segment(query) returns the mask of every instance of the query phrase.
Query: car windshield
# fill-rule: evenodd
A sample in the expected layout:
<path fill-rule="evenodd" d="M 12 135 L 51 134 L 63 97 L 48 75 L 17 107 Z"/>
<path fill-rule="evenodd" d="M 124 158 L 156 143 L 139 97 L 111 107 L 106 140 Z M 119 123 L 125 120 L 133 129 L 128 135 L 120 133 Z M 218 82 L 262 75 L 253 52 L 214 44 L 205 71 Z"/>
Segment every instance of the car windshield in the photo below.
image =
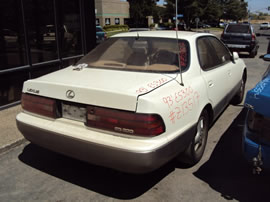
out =
<path fill-rule="evenodd" d="M 229 25 L 227 28 L 226 32 L 237 33 L 249 33 L 250 31 L 249 26 L 245 25 L 240 25 L 234 24 L 236 25 Z"/>
<path fill-rule="evenodd" d="M 182 40 L 178 40 L 179 48 L 177 45 L 177 40 L 175 39 L 160 38 L 148 37 L 112 37 L 99 45 L 93 50 L 80 60 L 77 64 L 87 64 L 89 68 L 95 68 L 112 69 L 134 71 L 168 72 L 172 72 L 179 71 L 179 62 L 178 58 L 181 57 L 181 67 L 184 71 L 189 65 L 190 58 L 188 41 Z"/>

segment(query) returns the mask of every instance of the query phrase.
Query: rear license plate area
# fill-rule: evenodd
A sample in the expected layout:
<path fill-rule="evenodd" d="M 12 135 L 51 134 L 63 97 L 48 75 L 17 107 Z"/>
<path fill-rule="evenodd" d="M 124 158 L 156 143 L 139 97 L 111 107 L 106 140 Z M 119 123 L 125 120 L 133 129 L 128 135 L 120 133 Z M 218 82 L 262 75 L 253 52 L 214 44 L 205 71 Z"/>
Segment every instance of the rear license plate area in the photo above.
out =
<path fill-rule="evenodd" d="M 61 104 L 62 112 L 62 117 L 65 118 L 73 120 L 82 122 L 86 122 L 86 107 L 83 105 L 70 103 L 66 103 L 62 102 Z"/>
<path fill-rule="evenodd" d="M 244 45 L 230 44 L 226 45 L 230 48 L 245 48 L 248 46 Z"/>

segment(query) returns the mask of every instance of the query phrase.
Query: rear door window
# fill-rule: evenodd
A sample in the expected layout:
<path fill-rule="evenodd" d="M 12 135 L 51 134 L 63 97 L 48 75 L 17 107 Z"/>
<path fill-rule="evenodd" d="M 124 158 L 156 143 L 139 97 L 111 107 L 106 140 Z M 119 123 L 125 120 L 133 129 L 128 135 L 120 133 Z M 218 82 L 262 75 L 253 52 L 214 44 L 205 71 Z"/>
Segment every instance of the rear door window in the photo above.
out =
<path fill-rule="evenodd" d="M 214 47 L 215 51 L 216 55 L 217 53 L 218 64 L 220 64 L 220 65 L 231 61 L 231 57 L 230 53 L 226 47 L 217 39 L 213 37 L 209 37 L 209 40 L 213 47 Z"/>
<path fill-rule="evenodd" d="M 220 62 L 215 52 L 215 51 L 208 38 L 210 37 L 202 37 L 197 40 L 197 43 L 198 53 L 200 64 L 202 69 L 206 71 L 214 68 L 220 64 Z"/>

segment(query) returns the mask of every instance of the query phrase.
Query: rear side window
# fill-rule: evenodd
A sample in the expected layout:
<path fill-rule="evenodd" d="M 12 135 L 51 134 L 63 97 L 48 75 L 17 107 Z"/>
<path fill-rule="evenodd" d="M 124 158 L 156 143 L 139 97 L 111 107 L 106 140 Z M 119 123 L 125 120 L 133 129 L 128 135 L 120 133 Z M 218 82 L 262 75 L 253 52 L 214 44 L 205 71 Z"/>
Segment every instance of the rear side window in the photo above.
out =
<path fill-rule="evenodd" d="M 229 24 L 226 30 L 226 32 L 235 33 L 250 33 L 250 27 L 247 25 L 231 24 L 230 26 Z"/>

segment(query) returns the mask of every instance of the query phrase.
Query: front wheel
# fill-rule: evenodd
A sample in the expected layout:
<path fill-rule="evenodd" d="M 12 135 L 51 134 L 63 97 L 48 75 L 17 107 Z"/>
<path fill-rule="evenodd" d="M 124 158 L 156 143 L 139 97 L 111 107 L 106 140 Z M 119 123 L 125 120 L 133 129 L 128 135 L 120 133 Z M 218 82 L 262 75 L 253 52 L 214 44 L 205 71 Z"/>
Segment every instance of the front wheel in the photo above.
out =
<path fill-rule="evenodd" d="M 195 135 L 192 141 L 188 147 L 183 154 L 180 155 L 179 160 L 191 166 L 192 166 L 199 162 L 202 157 L 206 146 L 208 134 L 209 119 L 207 110 L 203 110 L 197 123 L 197 130 Z"/>

